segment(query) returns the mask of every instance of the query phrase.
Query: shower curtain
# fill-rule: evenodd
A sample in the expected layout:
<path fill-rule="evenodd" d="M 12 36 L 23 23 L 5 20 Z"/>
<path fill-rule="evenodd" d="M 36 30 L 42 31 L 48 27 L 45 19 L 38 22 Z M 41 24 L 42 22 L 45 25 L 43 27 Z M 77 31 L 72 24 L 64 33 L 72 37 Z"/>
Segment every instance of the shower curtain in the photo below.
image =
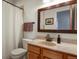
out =
<path fill-rule="evenodd" d="M 23 24 L 23 20 L 22 13 L 23 11 L 20 9 L 14 6 L 3 1 L 2 2 L 2 11 L 3 9 L 2 14 L 2 59 L 10 59 L 10 54 L 13 49 L 18 48 L 18 44 L 21 39 L 22 39 L 23 35 L 22 28 Z"/>

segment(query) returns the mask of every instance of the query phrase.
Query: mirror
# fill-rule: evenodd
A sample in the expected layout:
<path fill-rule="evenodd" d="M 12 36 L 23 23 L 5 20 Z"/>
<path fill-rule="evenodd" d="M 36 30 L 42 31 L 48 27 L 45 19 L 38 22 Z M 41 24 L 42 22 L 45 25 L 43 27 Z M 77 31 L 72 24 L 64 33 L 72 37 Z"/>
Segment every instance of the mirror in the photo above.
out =
<path fill-rule="evenodd" d="M 64 33 L 77 33 L 77 24 L 76 26 L 77 22 L 77 21 L 76 17 L 77 19 L 76 15 L 77 13 L 76 0 L 74 1 L 70 1 L 63 3 L 51 6 L 44 8 L 38 9 L 38 32 L 51 32 Z"/>

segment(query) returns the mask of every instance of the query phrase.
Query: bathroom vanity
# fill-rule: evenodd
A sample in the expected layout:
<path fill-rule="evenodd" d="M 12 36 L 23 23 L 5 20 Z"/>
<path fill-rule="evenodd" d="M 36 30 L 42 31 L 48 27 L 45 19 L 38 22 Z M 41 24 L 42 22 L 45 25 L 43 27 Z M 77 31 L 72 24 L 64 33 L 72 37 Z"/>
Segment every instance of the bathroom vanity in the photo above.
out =
<path fill-rule="evenodd" d="M 38 40 L 37 42 L 29 42 L 28 45 L 28 59 L 77 59 L 77 50 L 76 52 L 77 49 L 75 44 L 64 43 L 58 44 L 55 42 L 49 42 L 45 41 L 41 40 L 43 41 Z"/>
<path fill-rule="evenodd" d="M 50 33 L 48 32 L 59 33 L 77 33 L 77 30 L 76 21 L 77 23 L 76 19 L 77 21 L 76 16 L 76 12 L 77 6 L 76 8 L 77 3 L 76 5 L 77 1 L 75 0 L 70 0 L 72 1 L 65 2 L 50 6 L 43 8 L 38 9 L 38 32 L 46 32 Z M 28 59 L 77 59 L 77 46 L 76 44 L 66 43 L 60 42 L 62 43 L 58 42 L 61 44 L 59 44 L 56 42 L 55 41 L 49 42 L 47 42 L 51 40 L 44 41 L 46 40 L 34 40 L 36 41 L 29 42 L 28 45 Z M 49 39 L 49 35 L 47 35 L 47 39 Z"/>

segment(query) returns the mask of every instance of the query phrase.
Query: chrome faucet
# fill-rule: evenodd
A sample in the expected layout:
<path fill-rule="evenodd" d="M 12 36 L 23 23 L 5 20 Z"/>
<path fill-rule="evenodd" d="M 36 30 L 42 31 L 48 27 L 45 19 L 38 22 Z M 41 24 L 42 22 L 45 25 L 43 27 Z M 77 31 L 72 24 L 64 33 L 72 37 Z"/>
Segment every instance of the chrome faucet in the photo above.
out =
<path fill-rule="evenodd" d="M 46 41 L 52 41 L 53 37 L 52 39 L 48 33 L 46 36 Z"/>

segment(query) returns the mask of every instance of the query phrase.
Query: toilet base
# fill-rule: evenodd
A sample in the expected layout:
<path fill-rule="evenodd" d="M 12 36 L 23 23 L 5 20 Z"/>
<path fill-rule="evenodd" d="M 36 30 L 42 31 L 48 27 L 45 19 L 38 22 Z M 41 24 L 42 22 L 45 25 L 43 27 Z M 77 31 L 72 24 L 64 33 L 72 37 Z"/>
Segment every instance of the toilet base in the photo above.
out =
<path fill-rule="evenodd" d="M 24 59 L 24 56 L 19 56 L 21 57 L 16 56 L 18 57 L 13 57 L 10 59 Z"/>
<path fill-rule="evenodd" d="M 25 59 L 22 57 L 18 57 L 20 58 L 11 58 L 14 59 Z"/>

